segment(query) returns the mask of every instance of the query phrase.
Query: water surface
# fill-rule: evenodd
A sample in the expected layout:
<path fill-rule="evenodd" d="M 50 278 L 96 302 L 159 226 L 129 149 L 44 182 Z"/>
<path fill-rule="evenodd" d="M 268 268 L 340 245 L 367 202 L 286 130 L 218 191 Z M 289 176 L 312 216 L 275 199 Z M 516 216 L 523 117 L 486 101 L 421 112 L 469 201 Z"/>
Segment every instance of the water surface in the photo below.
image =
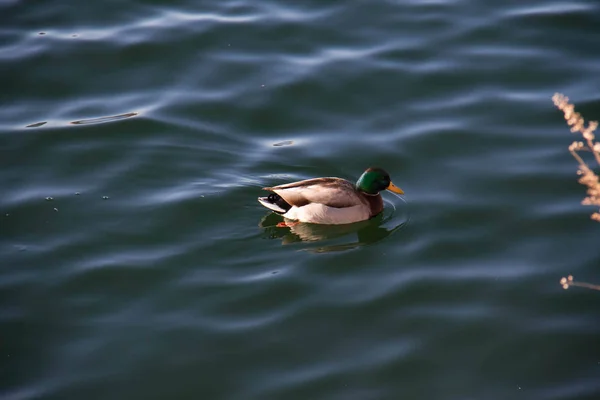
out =
<path fill-rule="evenodd" d="M 0 383 L 0 392 L 5 399 L 189 399 L 596 399 L 600 398 L 599 292 L 576 288 L 565 291 L 557 284 L 563 275 L 600 284 L 598 239 L 600 225 L 588 219 L 593 209 L 579 205 L 586 192 L 576 181 L 576 163 L 566 150 L 573 138 L 550 98 L 555 91 L 568 94 L 587 119 L 600 119 L 600 30 L 600 6 L 594 1 L 412 1 L 302 2 L 225 0 L 219 1 L 37 2 L 10 1 L 0 4 L 0 283 Z M 279 220 L 256 202 L 262 187 L 318 176 L 338 176 L 354 180 L 369 165 L 383 166 L 406 192 L 404 201 L 387 196 L 385 215 L 344 232 L 323 228 L 275 228 Z"/>

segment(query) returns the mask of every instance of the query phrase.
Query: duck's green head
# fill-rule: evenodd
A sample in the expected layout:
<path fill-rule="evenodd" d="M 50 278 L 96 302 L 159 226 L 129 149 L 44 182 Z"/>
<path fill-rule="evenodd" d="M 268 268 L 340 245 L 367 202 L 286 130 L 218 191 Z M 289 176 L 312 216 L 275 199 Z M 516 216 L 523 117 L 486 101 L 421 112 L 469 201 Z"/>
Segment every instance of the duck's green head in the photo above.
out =
<path fill-rule="evenodd" d="M 368 194 L 375 195 L 384 190 L 389 190 L 395 193 L 404 194 L 404 191 L 392 183 L 389 175 L 385 170 L 375 167 L 371 167 L 366 170 L 357 181 L 356 186 L 358 189 Z"/>

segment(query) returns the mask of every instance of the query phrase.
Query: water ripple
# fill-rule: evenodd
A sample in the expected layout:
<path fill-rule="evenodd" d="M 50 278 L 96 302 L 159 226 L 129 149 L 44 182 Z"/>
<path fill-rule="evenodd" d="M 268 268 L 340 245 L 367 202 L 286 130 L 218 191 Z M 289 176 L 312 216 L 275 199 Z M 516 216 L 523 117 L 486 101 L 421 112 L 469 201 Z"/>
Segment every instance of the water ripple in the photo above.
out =
<path fill-rule="evenodd" d="M 416 398 L 557 399 L 598 397 L 596 292 L 577 288 L 564 291 L 557 281 L 568 274 L 597 283 L 597 225 L 588 219 L 591 210 L 579 204 L 586 191 L 577 183 L 576 164 L 566 149 L 574 138 L 549 100 L 554 91 L 567 92 L 587 119 L 598 119 L 597 4 L 592 1 L 507 3 L 435 0 L 340 3 L 310 0 L 301 3 L 180 0 L 169 3 L 126 3 L 3 2 L 0 53 L 3 90 L 0 94 L 0 187 L 0 287 L 3 355 L 7 360 L 2 396 L 12 398 L 154 397 L 261 398 Z M 328 175 L 352 179 L 371 164 L 385 167 L 407 194 L 405 198 L 385 196 L 385 212 L 375 220 L 340 229 L 302 225 L 277 229 L 280 217 L 270 214 L 254 200 L 269 184 Z"/>

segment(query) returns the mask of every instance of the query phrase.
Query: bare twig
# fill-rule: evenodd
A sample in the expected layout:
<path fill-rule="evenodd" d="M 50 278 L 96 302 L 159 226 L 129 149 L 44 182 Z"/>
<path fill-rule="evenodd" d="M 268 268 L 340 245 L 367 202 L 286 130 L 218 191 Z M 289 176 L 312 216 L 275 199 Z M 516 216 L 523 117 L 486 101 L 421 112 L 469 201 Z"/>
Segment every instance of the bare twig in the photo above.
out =
<path fill-rule="evenodd" d="M 573 277 L 574 276 L 570 275 L 567 277 L 563 277 L 560 281 L 560 283 L 565 290 L 569 288 L 571 286 L 578 286 L 600 291 L 600 285 L 596 285 L 584 282 L 580 282 L 574 281 Z"/>

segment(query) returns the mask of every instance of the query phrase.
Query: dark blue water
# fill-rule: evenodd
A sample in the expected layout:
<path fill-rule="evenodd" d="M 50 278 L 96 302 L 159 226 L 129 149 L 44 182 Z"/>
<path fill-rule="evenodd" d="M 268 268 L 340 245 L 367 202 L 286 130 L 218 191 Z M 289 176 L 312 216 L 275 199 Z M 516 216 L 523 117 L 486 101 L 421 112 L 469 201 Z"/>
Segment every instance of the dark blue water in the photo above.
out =
<path fill-rule="evenodd" d="M 559 278 L 571 274 L 581 281 L 600 283 L 599 225 L 588 217 L 595 209 L 580 205 L 586 189 L 577 183 L 576 164 L 567 149 L 573 137 L 550 98 L 557 91 L 568 95 L 587 119 L 600 119 L 600 5 L 595 1 L 407 1 L 323 1 L 29 2 L 15 0 L 0 3 L 0 370 L 0 396 L 4 399 L 445 399 L 552 400 L 600 398 L 599 292 L 581 288 L 561 289 Z M 255 202 L 263 187 L 317 176 L 338 176 L 354 180 L 370 165 L 383 166 L 406 193 L 402 198 L 387 194 L 384 215 L 352 227 L 276 226 L 281 220 Z"/>

